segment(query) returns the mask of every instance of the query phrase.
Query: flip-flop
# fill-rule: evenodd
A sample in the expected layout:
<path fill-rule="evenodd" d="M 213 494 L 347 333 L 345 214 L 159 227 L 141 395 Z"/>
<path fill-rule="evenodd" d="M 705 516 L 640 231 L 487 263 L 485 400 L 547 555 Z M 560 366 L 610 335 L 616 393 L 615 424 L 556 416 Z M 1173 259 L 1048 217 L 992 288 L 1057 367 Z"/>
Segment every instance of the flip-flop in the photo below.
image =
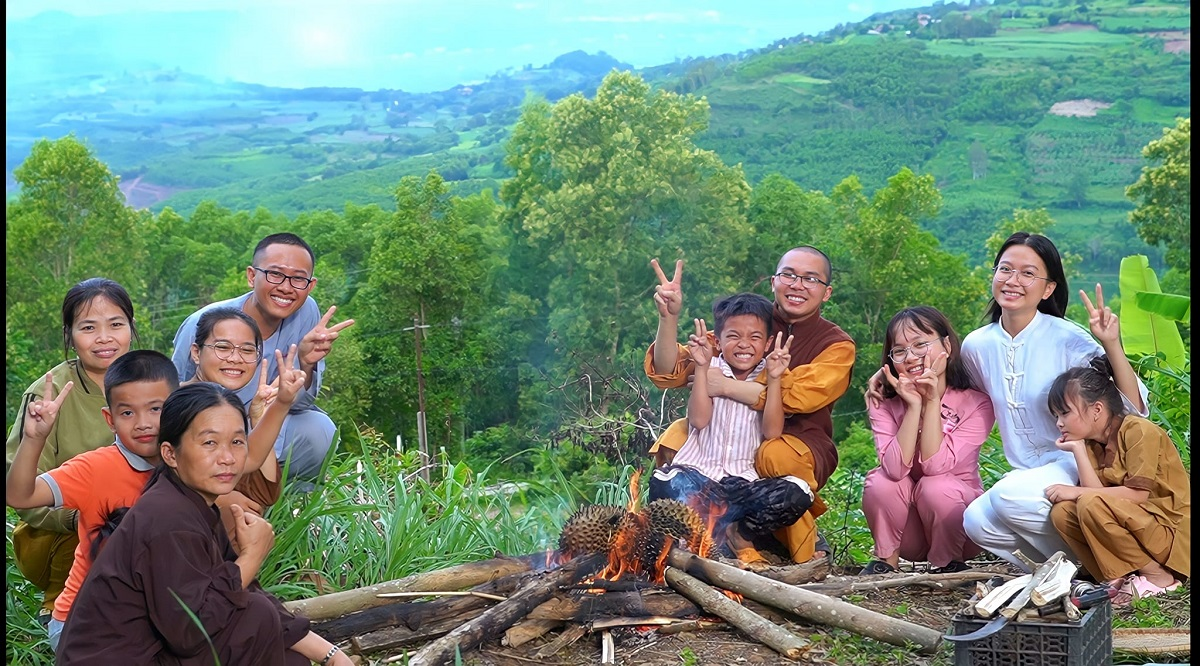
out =
<path fill-rule="evenodd" d="M 1180 581 L 1173 579 L 1172 583 L 1164 587 L 1156 585 L 1150 581 L 1143 575 L 1131 576 L 1128 580 L 1132 589 L 1131 593 L 1134 599 L 1138 599 L 1166 593 L 1178 589 L 1181 585 Z"/>
<path fill-rule="evenodd" d="M 825 538 L 817 531 L 814 549 L 814 553 L 824 552 L 826 557 L 830 557 L 832 554 L 831 548 Z"/>

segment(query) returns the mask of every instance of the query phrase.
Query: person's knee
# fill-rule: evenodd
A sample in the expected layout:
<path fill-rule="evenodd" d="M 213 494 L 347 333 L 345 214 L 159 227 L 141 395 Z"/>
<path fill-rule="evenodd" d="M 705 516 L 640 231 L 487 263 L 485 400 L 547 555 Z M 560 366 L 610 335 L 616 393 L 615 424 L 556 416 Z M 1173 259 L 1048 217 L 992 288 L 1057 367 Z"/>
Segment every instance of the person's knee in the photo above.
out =
<path fill-rule="evenodd" d="M 912 496 L 912 482 L 908 477 L 898 480 L 890 478 L 879 469 L 875 469 L 868 473 L 864 481 L 863 494 L 863 505 L 870 503 L 905 501 Z"/>
<path fill-rule="evenodd" d="M 287 465 L 289 477 L 311 478 L 316 476 L 333 444 L 336 427 L 326 413 L 318 411 L 311 411 L 289 415 L 282 433 L 283 445 L 277 451 L 281 464 Z"/>
<path fill-rule="evenodd" d="M 1061 533 L 1072 529 L 1074 524 L 1078 509 L 1076 501 L 1063 501 L 1054 504 L 1051 509 L 1050 518 L 1056 529 Z"/>
<path fill-rule="evenodd" d="M 782 438 L 774 438 L 764 441 L 758 448 L 755 460 L 755 467 L 760 476 L 768 478 L 774 477 L 791 476 L 808 479 L 813 476 L 811 455 L 806 457 L 801 455 L 786 441 Z"/>
<path fill-rule="evenodd" d="M 991 524 L 992 509 L 989 495 L 985 493 L 967 506 L 963 514 L 963 524 L 968 537 L 977 544 L 982 544 L 989 541 L 988 534 L 986 527 Z"/>
<path fill-rule="evenodd" d="M 1099 529 L 1104 523 L 1113 521 L 1115 517 L 1111 507 L 1101 495 L 1084 493 L 1075 501 L 1078 520 L 1081 526 L 1093 530 Z"/>
<path fill-rule="evenodd" d="M 920 507 L 931 512 L 937 516 L 947 515 L 959 512 L 973 499 L 971 489 L 966 483 L 952 476 L 924 477 L 917 481 L 913 490 L 914 502 Z"/>

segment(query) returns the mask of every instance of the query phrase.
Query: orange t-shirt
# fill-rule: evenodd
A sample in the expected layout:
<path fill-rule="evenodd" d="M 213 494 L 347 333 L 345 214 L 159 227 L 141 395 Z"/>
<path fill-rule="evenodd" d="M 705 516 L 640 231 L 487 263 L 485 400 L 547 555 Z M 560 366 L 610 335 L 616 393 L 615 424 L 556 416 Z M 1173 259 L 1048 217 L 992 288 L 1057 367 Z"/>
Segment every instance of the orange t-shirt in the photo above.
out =
<path fill-rule="evenodd" d="M 50 486 L 55 498 L 55 508 L 72 508 L 78 511 L 77 526 L 79 541 L 64 589 L 56 599 L 52 617 L 56 620 L 65 622 L 72 604 L 92 565 L 90 554 L 93 531 L 104 523 L 112 510 L 123 507 L 131 507 L 141 495 L 154 467 L 139 456 L 114 443 L 73 457 L 57 468 L 38 476 Z"/>

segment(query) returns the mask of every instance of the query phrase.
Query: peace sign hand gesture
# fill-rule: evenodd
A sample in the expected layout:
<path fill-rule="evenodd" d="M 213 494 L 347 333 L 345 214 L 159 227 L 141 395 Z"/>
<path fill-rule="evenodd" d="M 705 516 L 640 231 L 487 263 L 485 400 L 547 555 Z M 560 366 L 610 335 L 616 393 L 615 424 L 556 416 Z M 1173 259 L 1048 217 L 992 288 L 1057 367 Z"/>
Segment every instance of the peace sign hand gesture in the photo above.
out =
<path fill-rule="evenodd" d="M 793 336 L 789 335 L 785 343 L 782 338 L 782 332 L 778 332 L 774 342 L 774 346 L 769 352 L 766 358 L 766 370 L 768 379 L 776 380 L 782 378 L 789 368 L 791 358 L 789 350 L 793 341 Z"/>
<path fill-rule="evenodd" d="M 55 397 L 52 374 L 48 372 L 45 376 L 45 386 L 42 398 L 29 403 L 27 407 L 23 427 L 23 437 L 44 443 L 53 427 L 62 404 L 73 388 L 73 381 L 68 381 L 59 394 Z"/>
<path fill-rule="evenodd" d="M 297 366 L 299 355 L 297 347 L 294 343 L 290 347 L 286 357 L 279 349 L 274 350 L 279 373 L 276 381 L 278 385 L 278 400 L 285 405 L 293 404 L 297 396 L 306 383 L 307 374 Z"/>
<path fill-rule="evenodd" d="M 330 327 L 329 323 L 337 307 L 332 305 L 320 320 L 317 325 L 302 338 L 299 345 L 299 355 L 300 367 L 304 369 L 313 368 L 330 353 L 333 342 L 338 338 L 341 331 L 351 326 L 356 322 L 351 318 Z"/>
<path fill-rule="evenodd" d="M 910 407 L 919 407 L 922 400 L 922 395 L 917 389 L 913 380 L 906 376 L 897 376 L 888 365 L 884 365 L 881 368 L 882 379 L 889 384 L 900 398 Z"/>
<path fill-rule="evenodd" d="M 257 390 L 249 406 L 249 417 L 252 426 L 257 425 L 261 419 L 266 409 L 275 399 L 278 393 L 278 379 L 271 383 L 267 383 L 268 367 L 268 361 L 265 357 L 260 364 L 260 370 Z"/>
<path fill-rule="evenodd" d="M 945 375 L 944 371 L 948 361 L 948 354 L 945 350 L 935 356 L 925 366 L 921 374 L 913 380 L 914 388 L 924 401 L 936 401 L 939 405 L 946 389 Z"/>
<path fill-rule="evenodd" d="M 1102 286 L 1098 282 L 1095 287 L 1096 302 L 1094 306 L 1084 290 L 1079 291 L 1089 316 L 1089 328 L 1096 339 L 1106 348 L 1112 344 L 1119 344 L 1120 340 L 1118 317 L 1112 312 L 1111 308 L 1104 306 Z"/>
<path fill-rule="evenodd" d="M 659 282 L 655 289 L 654 300 L 660 316 L 664 318 L 673 317 L 677 318 L 681 312 L 682 302 L 681 279 L 683 260 L 677 260 L 673 277 L 668 280 L 657 259 L 651 259 L 651 265 L 655 272 Z"/>
<path fill-rule="evenodd" d="M 702 371 L 710 366 L 713 355 L 711 344 L 708 338 L 708 333 L 704 319 L 694 319 L 695 333 L 689 336 L 688 346 L 690 354 L 696 364 L 696 368 Z"/>

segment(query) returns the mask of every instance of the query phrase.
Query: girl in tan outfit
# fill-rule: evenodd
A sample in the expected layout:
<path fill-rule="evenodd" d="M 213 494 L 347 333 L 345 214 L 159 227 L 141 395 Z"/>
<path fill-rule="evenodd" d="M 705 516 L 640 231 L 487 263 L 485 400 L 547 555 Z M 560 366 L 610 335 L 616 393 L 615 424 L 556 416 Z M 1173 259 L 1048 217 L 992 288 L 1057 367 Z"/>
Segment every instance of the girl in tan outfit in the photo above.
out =
<path fill-rule="evenodd" d="M 1080 486 L 1056 484 L 1046 488 L 1046 496 L 1054 505 L 1050 515 L 1055 527 L 1093 578 L 1120 588 L 1119 601 L 1155 595 L 1176 589 L 1190 574 L 1190 483 L 1177 449 L 1163 429 L 1144 418 L 1126 414 L 1106 356 L 1094 357 L 1089 366 L 1072 368 L 1055 379 L 1048 396 L 1048 405 L 1063 436 L 1055 444 L 1075 456 L 1080 476 Z"/>

